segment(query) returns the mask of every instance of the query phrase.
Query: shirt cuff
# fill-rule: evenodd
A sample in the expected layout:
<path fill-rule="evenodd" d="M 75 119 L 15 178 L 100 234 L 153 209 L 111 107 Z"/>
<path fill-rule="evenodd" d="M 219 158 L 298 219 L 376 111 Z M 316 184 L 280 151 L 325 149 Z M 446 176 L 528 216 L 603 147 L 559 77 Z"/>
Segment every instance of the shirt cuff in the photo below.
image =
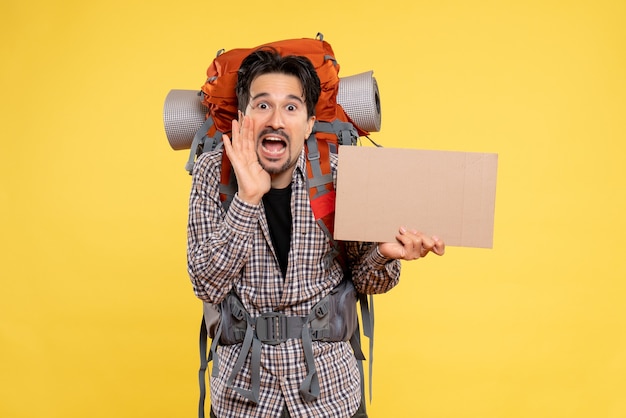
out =
<path fill-rule="evenodd" d="M 394 259 L 383 256 L 380 251 L 378 245 L 374 245 L 374 249 L 370 254 L 370 261 L 372 265 L 375 269 L 380 269 L 384 268 L 387 263 L 394 260 Z"/>

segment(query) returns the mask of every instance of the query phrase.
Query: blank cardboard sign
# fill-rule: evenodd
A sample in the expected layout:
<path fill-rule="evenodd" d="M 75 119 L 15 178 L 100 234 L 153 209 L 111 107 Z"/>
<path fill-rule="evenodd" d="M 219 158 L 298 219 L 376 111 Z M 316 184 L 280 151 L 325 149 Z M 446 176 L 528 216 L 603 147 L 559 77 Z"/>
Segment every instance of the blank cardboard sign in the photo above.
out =
<path fill-rule="evenodd" d="M 366 147 L 360 146 L 341 146 L 338 153 L 337 192 L 334 237 L 339 240 L 348 240 L 372 242 L 394 242 L 398 229 L 402 226 L 440 237 L 450 246 L 492 248 L 498 154 Z"/>

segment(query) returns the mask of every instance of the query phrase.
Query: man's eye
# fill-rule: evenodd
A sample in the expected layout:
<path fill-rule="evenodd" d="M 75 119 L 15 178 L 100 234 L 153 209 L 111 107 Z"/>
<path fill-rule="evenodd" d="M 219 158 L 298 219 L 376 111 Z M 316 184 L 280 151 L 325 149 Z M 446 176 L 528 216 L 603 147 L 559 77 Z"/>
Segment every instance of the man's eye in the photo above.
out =
<path fill-rule="evenodd" d="M 260 109 L 267 109 L 268 107 L 269 106 L 265 103 L 259 103 L 257 107 Z"/>
<path fill-rule="evenodd" d="M 294 105 L 288 105 L 287 108 L 287 110 L 292 111 L 294 111 L 298 108 Z"/>

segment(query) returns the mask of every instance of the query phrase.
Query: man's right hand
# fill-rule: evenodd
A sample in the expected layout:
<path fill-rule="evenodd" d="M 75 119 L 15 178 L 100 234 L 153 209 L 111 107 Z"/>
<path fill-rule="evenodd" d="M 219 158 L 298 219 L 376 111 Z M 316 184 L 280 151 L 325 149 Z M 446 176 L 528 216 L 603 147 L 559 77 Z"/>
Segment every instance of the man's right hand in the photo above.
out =
<path fill-rule="evenodd" d="M 256 142 L 254 136 L 254 125 L 252 119 L 243 115 L 240 111 L 239 116 L 240 120 L 232 120 L 232 141 L 227 135 L 223 135 L 223 142 L 225 150 L 234 170 L 238 185 L 238 195 L 240 199 L 247 203 L 255 205 L 259 204 L 264 194 L 270 190 L 271 184 L 270 174 L 266 172 L 259 163 L 256 148 Z"/>

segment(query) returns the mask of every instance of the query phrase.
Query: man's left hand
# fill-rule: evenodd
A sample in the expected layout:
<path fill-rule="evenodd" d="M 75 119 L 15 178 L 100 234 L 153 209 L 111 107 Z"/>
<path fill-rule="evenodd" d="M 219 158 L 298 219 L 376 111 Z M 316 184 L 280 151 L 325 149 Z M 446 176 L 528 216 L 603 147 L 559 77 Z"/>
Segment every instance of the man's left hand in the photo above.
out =
<path fill-rule="evenodd" d="M 430 237 L 420 232 L 413 230 L 408 230 L 402 226 L 396 238 L 398 242 L 392 243 L 380 243 L 378 246 L 380 253 L 387 258 L 407 260 L 415 260 L 426 256 L 430 251 L 440 256 L 445 253 L 445 243 L 436 236 Z"/>

